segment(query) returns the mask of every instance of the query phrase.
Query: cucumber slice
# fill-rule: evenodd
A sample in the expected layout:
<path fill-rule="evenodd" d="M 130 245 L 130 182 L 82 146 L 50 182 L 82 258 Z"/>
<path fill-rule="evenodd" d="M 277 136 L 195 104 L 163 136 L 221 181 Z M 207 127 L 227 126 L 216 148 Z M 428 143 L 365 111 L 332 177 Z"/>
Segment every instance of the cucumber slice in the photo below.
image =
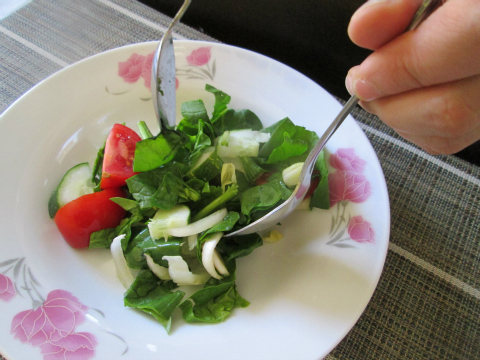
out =
<path fill-rule="evenodd" d="M 186 226 L 189 222 L 190 218 L 190 210 L 187 206 L 183 205 L 175 205 L 172 209 L 168 210 L 158 210 L 152 219 L 148 223 L 149 232 L 151 237 L 156 240 L 163 238 L 167 239 L 169 235 L 169 229 L 175 228 L 182 227 Z"/>
<path fill-rule="evenodd" d="M 82 163 L 73 167 L 66 172 L 58 186 L 52 194 L 49 200 L 48 207 L 50 217 L 53 218 L 58 210 L 69 202 L 74 200 L 83 195 L 93 193 L 95 185 L 91 180 L 91 176 L 92 172 L 88 163 Z"/>
<path fill-rule="evenodd" d="M 222 160 L 215 151 L 215 147 L 211 147 L 206 149 L 204 153 L 200 157 L 197 162 L 187 175 L 187 176 L 203 180 L 203 181 L 208 182 L 220 174 L 223 164 Z"/>

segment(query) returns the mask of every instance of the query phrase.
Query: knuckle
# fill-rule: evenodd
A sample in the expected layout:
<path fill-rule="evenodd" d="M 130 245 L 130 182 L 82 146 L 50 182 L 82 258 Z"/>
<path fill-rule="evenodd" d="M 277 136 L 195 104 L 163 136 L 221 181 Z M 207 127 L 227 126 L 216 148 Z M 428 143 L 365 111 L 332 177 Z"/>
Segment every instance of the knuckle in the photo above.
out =
<path fill-rule="evenodd" d="M 465 101 L 463 97 L 457 96 L 453 96 L 450 93 L 448 96 L 444 96 L 437 98 L 432 107 L 437 110 L 431 113 L 430 124 L 437 135 L 453 138 L 460 138 L 470 131 L 470 129 L 478 116 L 472 107 Z"/>
<path fill-rule="evenodd" d="M 407 83 L 408 88 L 418 88 L 422 87 L 426 85 L 422 79 L 425 72 L 422 68 L 424 61 L 420 61 L 418 53 L 412 49 L 410 52 L 405 53 L 405 55 L 398 58 L 397 68 L 400 69 L 399 73 L 402 77 L 402 81 Z"/>

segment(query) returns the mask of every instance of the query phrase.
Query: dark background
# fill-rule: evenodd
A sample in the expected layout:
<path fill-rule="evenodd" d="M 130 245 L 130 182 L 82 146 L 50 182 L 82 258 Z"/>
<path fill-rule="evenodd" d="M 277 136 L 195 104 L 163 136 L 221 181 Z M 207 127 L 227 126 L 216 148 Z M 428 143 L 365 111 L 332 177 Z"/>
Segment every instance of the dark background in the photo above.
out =
<path fill-rule="evenodd" d="M 301 72 L 316 82 L 333 95 L 345 100 L 349 97 L 344 85 L 346 74 L 351 67 L 360 63 L 370 52 L 354 45 L 347 36 L 347 29 L 350 18 L 358 7 L 363 4 L 365 0 L 209 0 L 193 0 L 183 18 L 182 22 L 222 42 L 255 51 L 284 63 Z M 183 3 L 183 0 L 139 0 L 143 3 L 171 17 L 174 16 Z M 477 143 L 456 155 L 480 166 L 480 142 Z"/>

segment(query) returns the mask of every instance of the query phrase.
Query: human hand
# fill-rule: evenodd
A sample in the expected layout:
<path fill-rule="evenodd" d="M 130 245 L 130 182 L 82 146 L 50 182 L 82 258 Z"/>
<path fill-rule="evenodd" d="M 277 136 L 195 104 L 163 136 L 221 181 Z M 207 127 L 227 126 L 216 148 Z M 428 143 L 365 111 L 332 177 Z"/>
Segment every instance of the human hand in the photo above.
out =
<path fill-rule="evenodd" d="M 422 0 L 371 0 L 358 9 L 351 19 L 348 30 L 349 36 L 355 44 L 375 51 L 360 64 L 349 71 L 346 81 L 347 90 L 361 99 L 360 105 L 368 111 L 375 114 L 402 136 L 432 154 L 449 154 L 457 152 L 480 139 L 480 0 L 449 0 L 441 6 L 415 30 L 404 33 Z"/>

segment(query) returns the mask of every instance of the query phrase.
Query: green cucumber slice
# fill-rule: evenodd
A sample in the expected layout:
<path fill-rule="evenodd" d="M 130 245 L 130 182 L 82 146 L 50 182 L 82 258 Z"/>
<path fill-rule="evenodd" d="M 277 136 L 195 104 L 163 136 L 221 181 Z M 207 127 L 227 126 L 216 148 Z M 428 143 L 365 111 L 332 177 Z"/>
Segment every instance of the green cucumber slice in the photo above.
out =
<path fill-rule="evenodd" d="M 58 210 L 66 204 L 85 194 L 93 193 L 95 185 L 91 180 L 91 176 L 92 172 L 88 163 L 82 163 L 73 167 L 66 172 L 57 188 L 54 191 L 49 199 L 48 208 L 50 218 L 53 218 Z"/>
<path fill-rule="evenodd" d="M 163 238 L 167 239 L 169 235 L 169 229 L 186 226 L 189 222 L 190 218 L 190 210 L 187 206 L 183 205 L 175 205 L 172 209 L 168 210 L 158 210 L 154 216 L 147 224 L 151 237 L 156 240 Z"/>
<path fill-rule="evenodd" d="M 200 157 L 197 162 L 187 175 L 188 176 L 202 180 L 206 182 L 210 181 L 221 173 L 223 162 L 216 152 L 214 146 L 206 149 L 204 153 Z"/>

